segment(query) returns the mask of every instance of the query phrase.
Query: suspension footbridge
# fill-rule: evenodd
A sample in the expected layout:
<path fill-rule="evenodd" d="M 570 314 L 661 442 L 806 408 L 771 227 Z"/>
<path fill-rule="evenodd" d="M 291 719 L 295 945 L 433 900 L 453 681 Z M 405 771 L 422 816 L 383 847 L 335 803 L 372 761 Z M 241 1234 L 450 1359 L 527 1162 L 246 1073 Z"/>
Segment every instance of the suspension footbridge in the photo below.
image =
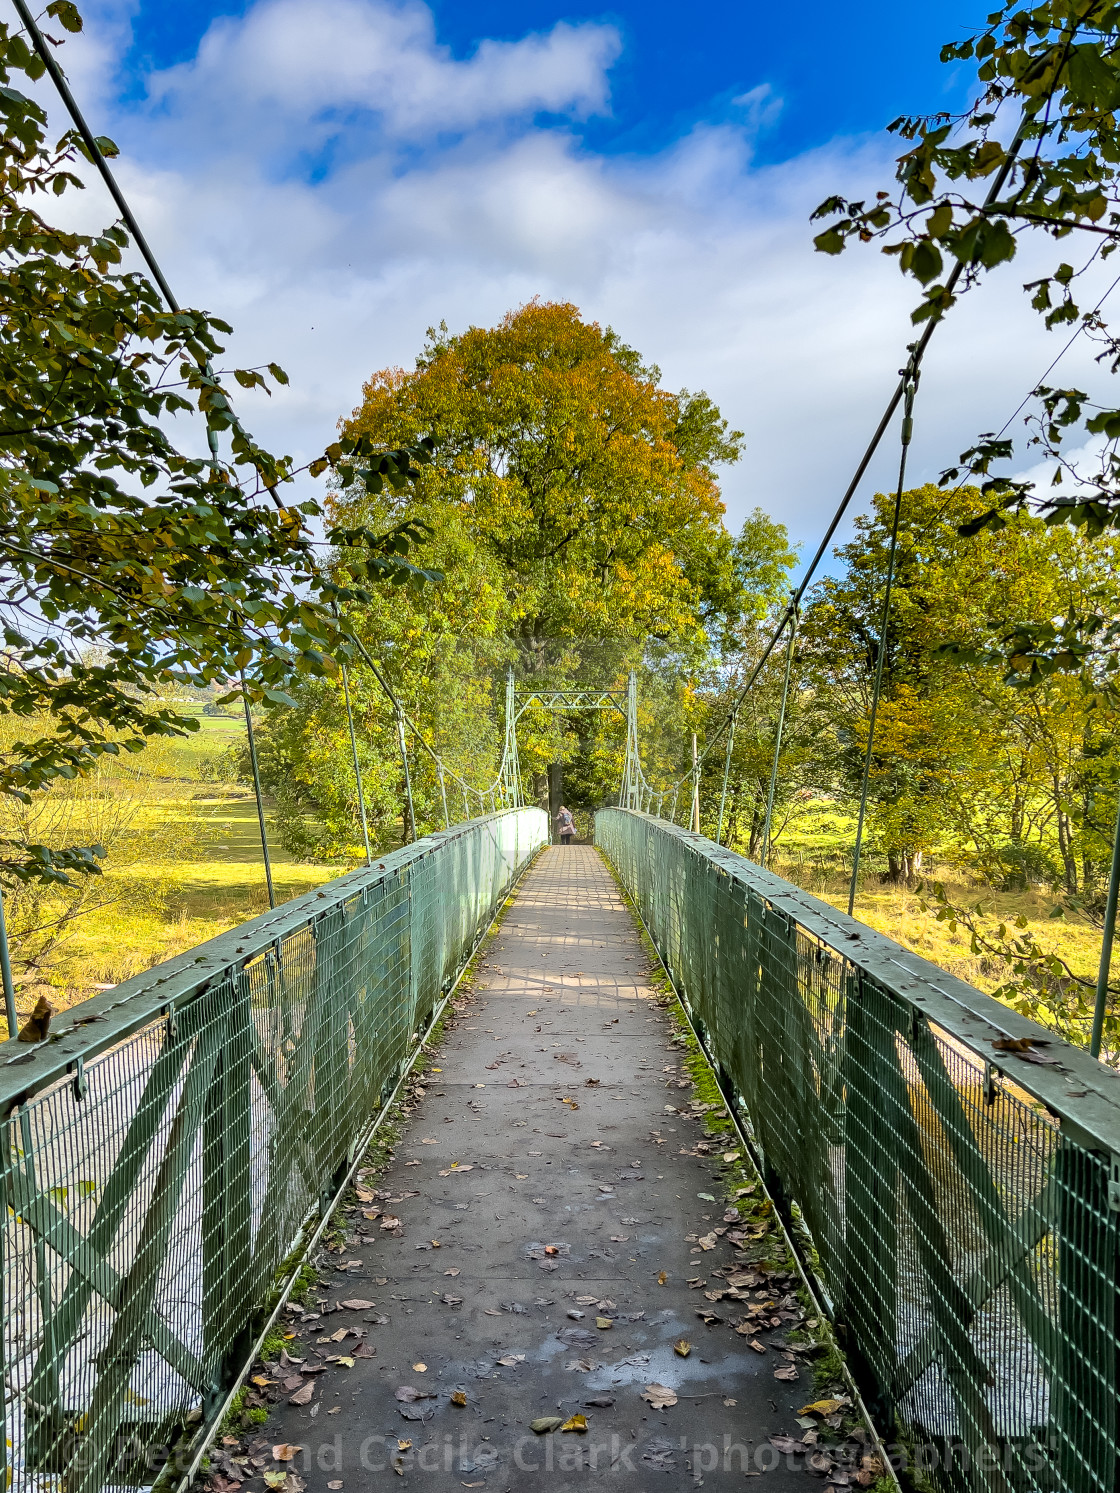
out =
<path fill-rule="evenodd" d="M 654 813 L 642 782 L 634 685 L 597 698 L 628 717 L 629 752 L 618 804 L 596 814 L 596 848 L 551 846 L 548 816 L 518 801 L 517 692 L 510 687 L 502 807 L 423 838 L 66 1012 L 43 1042 L 2 1045 L 5 1448 L 13 1488 L 184 1485 L 210 1447 L 220 1488 L 282 1485 L 289 1455 L 310 1487 L 386 1468 L 440 1483 L 498 1487 L 565 1468 L 642 1479 L 657 1468 L 721 1482 L 778 1466 L 778 1485 L 816 1469 L 839 1486 L 871 1485 L 886 1456 L 920 1456 L 935 1487 L 1114 1490 L 1117 1472 L 1117 1264 L 1120 1241 L 1120 1078 L 1093 1058 L 754 863 Z M 463 972 L 502 909 L 507 913 L 474 974 L 476 1003 L 462 1008 L 423 1081 L 408 1075 Z M 718 1087 L 691 1099 L 676 1034 L 653 987 L 668 980 Z M 818 1421 L 857 1413 L 857 1390 L 891 1451 L 816 1433 Z M 409 1114 L 392 1156 L 373 1166 L 366 1150 L 403 1094 Z M 229 1418 L 238 1391 L 271 1417 L 254 1439 Z M 298 1288 L 311 1258 L 328 1272 L 310 1299 Z M 802 1280 L 780 1263 L 780 1228 L 795 1249 Z M 731 1122 L 722 1140 L 703 1137 L 705 1113 Z"/>

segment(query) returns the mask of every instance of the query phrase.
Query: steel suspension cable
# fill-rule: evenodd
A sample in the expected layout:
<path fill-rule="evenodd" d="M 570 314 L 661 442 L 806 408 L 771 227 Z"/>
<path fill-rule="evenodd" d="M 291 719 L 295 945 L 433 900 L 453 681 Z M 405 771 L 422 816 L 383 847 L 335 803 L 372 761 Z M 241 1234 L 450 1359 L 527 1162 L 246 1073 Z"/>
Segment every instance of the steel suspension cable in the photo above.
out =
<path fill-rule="evenodd" d="M 916 370 L 906 389 L 904 418 L 902 423 L 900 465 L 889 545 L 887 570 L 877 654 L 870 704 L 867 741 L 863 765 L 861 789 L 848 902 L 848 915 L 852 915 L 856 896 L 875 732 L 888 639 L 891 600 L 897 552 L 897 545 L 908 451 L 912 435 L 912 414 L 917 375 Z"/>
<path fill-rule="evenodd" d="M 348 679 L 348 669 L 342 665 L 341 673 L 355 778 L 366 863 L 368 868 L 372 863 L 372 859 L 361 770 Z"/>
<path fill-rule="evenodd" d="M 242 701 L 244 709 L 251 769 L 253 782 L 269 905 L 270 909 L 274 909 L 276 905 L 275 894 L 267 836 L 262 790 L 250 704 L 245 688 L 244 674 L 241 678 L 242 690 Z"/>
<path fill-rule="evenodd" d="M 738 711 L 732 717 L 727 737 L 727 743 L 721 792 L 716 841 L 717 845 L 721 845 L 729 776 L 733 751 Z"/>
<path fill-rule="evenodd" d="M 798 613 L 794 610 L 787 646 L 783 687 L 775 740 L 773 757 L 763 829 L 761 863 L 764 868 L 768 868 L 774 803 L 775 799 L 780 755 L 791 679 L 791 669 L 796 637 Z"/>
<path fill-rule="evenodd" d="M 170 311 L 178 315 L 182 309 L 168 281 L 75 98 L 57 61 L 24 0 L 12 0 L 16 12 L 77 130 L 95 167 L 127 226 L 130 234 Z M 267 482 L 258 470 L 258 475 L 277 506 L 282 508 L 283 504 L 274 484 Z M 230 419 L 239 433 L 248 434 L 229 404 Z M 216 435 L 207 425 L 207 436 L 211 451 L 216 457 Z M 202 369 L 211 382 L 215 382 L 211 362 L 207 359 Z"/>
<path fill-rule="evenodd" d="M 918 340 L 909 347 L 910 357 L 844 492 L 801 580 L 777 625 L 731 708 L 741 704 L 758 678 L 798 608 L 899 406 L 903 400 L 910 381 L 919 373 L 922 360 L 936 329 L 944 321 L 945 312 L 940 312 L 929 318 Z M 1021 149 L 1029 119 L 1023 116 L 980 209 L 981 216 L 997 201 Z M 950 299 L 967 267 L 963 260 L 957 260 L 945 280 L 945 295 Z M 730 710 L 707 743 L 697 765 L 701 764 L 730 727 Z M 691 770 L 678 780 L 678 788 L 693 777 Z"/>

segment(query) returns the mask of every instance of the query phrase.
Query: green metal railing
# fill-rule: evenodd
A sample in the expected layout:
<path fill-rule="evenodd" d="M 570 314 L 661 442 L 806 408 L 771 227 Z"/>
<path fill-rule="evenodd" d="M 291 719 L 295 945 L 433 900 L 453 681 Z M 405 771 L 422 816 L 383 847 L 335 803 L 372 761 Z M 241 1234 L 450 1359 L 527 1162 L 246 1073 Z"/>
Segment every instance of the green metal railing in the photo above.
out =
<path fill-rule="evenodd" d="M 809 1231 L 809 1263 L 881 1429 L 932 1487 L 1002 1493 L 1115 1493 L 1120 1486 L 1120 1076 L 972 987 L 760 867 L 702 837 L 634 812 L 608 808 L 596 816 L 596 836 L 634 900 L 753 1143 L 764 1177 L 786 1216 Z"/>
<path fill-rule="evenodd" d="M 185 1425 L 210 1422 L 252 1346 L 252 1331 L 307 1223 L 328 1204 L 426 1028 L 517 875 L 549 836 L 547 816 L 534 808 L 506 811 L 435 834 L 201 946 L 66 1013 L 41 1045 L 0 1045 L 3 1328 L 4 1438 L 7 1487 L 94 1493 L 108 1485 L 149 1485 Z"/>

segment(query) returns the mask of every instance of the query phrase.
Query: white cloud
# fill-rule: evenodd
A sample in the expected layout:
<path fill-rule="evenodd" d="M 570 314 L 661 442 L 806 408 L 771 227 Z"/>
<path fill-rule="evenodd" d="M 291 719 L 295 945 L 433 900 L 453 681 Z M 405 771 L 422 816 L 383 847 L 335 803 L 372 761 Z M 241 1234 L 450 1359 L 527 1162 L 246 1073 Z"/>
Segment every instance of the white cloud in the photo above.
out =
<path fill-rule="evenodd" d="M 374 368 L 412 362 L 429 324 L 488 324 L 531 296 L 572 300 L 659 363 L 670 386 L 706 387 L 748 439 L 747 459 L 724 475 L 730 523 L 760 503 L 812 546 L 882 409 L 914 332 L 907 315 L 916 297 L 891 261 L 869 248 L 832 259 L 812 253 L 809 212 L 830 191 L 862 192 L 890 180 L 889 154 L 882 143 L 844 141 L 765 169 L 752 160 L 756 131 L 781 102 L 760 88 L 741 96 L 741 123 L 697 124 L 669 149 L 651 158 L 598 156 L 583 144 L 572 122 L 609 107 L 609 71 L 620 41 L 609 25 L 561 25 L 515 42 L 484 42 L 464 61 L 439 44 L 425 6 L 372 0 L 258 0 L 242 18 L 215 22 L 192 60 L 151 77 L 147 100 L 109 109 L 108 57 L 119 53 L 128 7 L 112 9 L 70 69 L 108 116 L 92 121 L 125 148 L 119 174 L 183 302 L 206 305 L 238 327 L 231 354 L 247 365 L 278 359 L 293 377 L 291 389 L 242 399 L 245 417 L 265 442 L 305 458 L 320 450 Z M 1059 346 L 1026 307 L 1020 287 L 1050 255 L 1031 253 L 958 308 L 932 345 L 920 393 L 911 475 L 927 481 L 984 429 L 998 428 Z M 891 483 L 898 451 L 891 439 L 865 491 Z M 1089 380 L 1092 362 L 1080 347 L 1062 373 Z"/>

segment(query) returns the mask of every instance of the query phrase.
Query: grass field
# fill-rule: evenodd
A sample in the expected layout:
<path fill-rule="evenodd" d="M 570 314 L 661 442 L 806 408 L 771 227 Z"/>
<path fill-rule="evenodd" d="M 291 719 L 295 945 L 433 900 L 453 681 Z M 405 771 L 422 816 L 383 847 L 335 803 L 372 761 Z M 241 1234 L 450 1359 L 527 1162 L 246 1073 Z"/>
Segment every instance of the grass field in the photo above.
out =
<path fill-rule="evenodd" d="M 930 890 L 885 884 L 881 881 L 882 859 L 872 854 L 864 858 L 855 907 L 855 917 L 951 973 L 990 993 L 1011 977 L 1007 962 L 972 950 L 970 932 L 959 925 L 954 929 L 922 907 L 933 902 Z M 994 890 L 962 868 L 935 856 L 929 862 L 926 883 L 941 882 L 951 903 L 959 907 L 983 906 L 983 927 L 993 929 L 1002 921 L 1009 925 L 1022 917 L 1026 929 L 1044 949 L 1062 958 L 1076 975 L 1095 981 L 1101 946 L 1101 930 L 1087 918 L 1072 911 L 1059 918 L 1051 916 L 1060 900 L 1058 894 L 1042 888 L 1008 892 Z M 851 856 L 855 830 L 855 819 L 828 802 L 811 801 L 798 808 L 783 827 L 771 863 L 772 870 L 843 911 L 847 909 Z M 1114 955 L 1113 979 L 1120 975 L 1120 952 Z"/>
<path fill-rule="evenodd" d="M 159 829 L 162 840 L 180 848 L 156 860 L 131 860 L 126 869 L 115 867 L 110 854 L 97 890 L 102 906 L 73 919 L 39 971 L 27 974 L 18 989 L 17 1006 L 22 1018 L 42 992 L 61 1010 L 267 910 L 268 903 L 256 806 L 252 791 L 237 783 L 207 781 L 202 774 L 228 748 L 244 742 L 244 721 L 234 717 L 200 717 L 200 731 L 162 750 L 159 775 L 145 779 L 145 801 L 134 821 L 139 832 Z M 270 856 L 278 903 L 300 896 L 354 867 L 353 863 L 305 864 L 293 862 L 271 835 Z M 159 896 L 143 896 L 144 890 L 157 887 Z"/>
<path fill-rule="evenodd" d="M 42 992 L 62 1009 L 198 944 L 268 909 L 255 799 L 251 790 L 222 771 L 221 757 L 245 741 L 241 717 L 199 717 L 200 731 L 165 748 L 147 764 L 141 757 L 145 799 L 134 820 L 138 829 L 165 847 L 158 859 L 109 860 L 97 894 L 104 905 L 74 919 L 37 969 L 25 972 L 17 1002 L 22 1017 Z M 921 891 L 882 884 L 874 854 L 865 861 L 855 916 L 934 963 L 989 992 L 1009 977 L 1004 962 L 972 951 L 967 929 L 952 930 L 923 909 Z M 779 826 L 771 869 L 839 908 L 845 908 L 854 820 L 832 803 L 813 801 L 798 805 L 789 821 Z M 1079 975 L 1095 976 L 1100 931 L 1077 915 L 1051 919 L 1056 897 L 1042 890 L 1002 894 L 981 886 L 963 870 L 934 862 L 929 876 L 943 882 L 953 903 L 970 906 L 982 900 L 990 921 L 1023 917 L 1041 945 L 1064 958 Z M 289 901 L 354 868 L 355 862 L 299 864 L 286 855 L 272 835 L 270 849 L 277 901 Z M 108 791 L 130 792 L 119 783 Z"/>

